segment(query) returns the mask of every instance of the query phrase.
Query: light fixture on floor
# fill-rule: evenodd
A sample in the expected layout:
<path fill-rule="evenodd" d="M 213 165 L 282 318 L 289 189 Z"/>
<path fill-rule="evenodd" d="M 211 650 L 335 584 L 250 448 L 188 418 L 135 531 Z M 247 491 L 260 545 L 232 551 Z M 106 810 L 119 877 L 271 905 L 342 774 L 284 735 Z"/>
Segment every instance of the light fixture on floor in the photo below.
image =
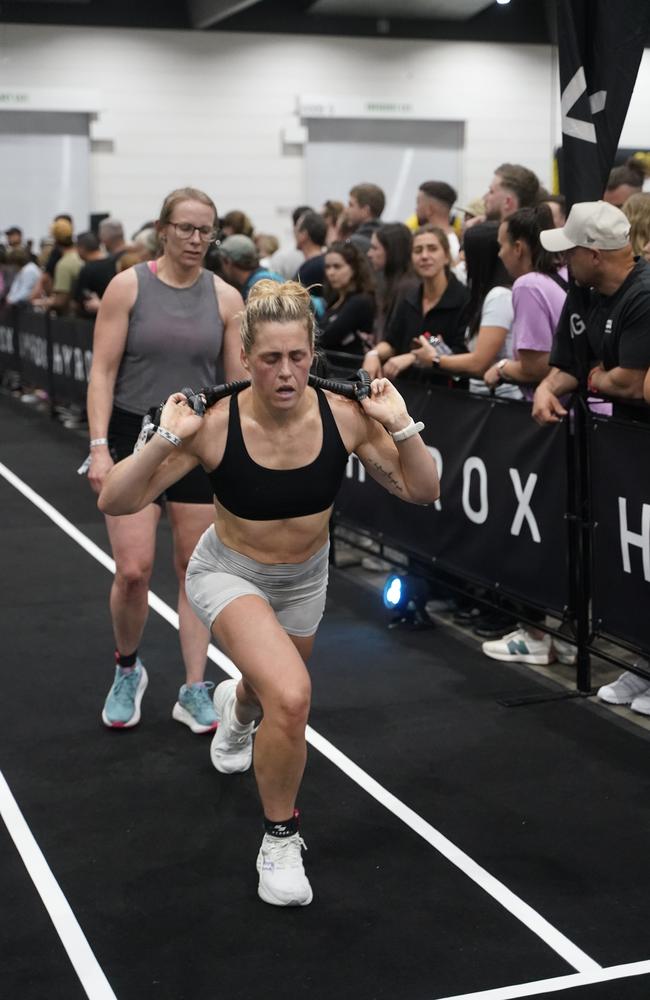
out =
<path fill-rule="evenodd" d="M 425 611 L 425 606 L 429 596 L 429 584 L 423 578 L 407 574 L 401 574 L 393 573 L 387 577 L 382 594 L 384 606 L 396 614 L 387 627 L 391 628 L 400 627 L 415 628 L 432 628 L 433 624 Z"/>

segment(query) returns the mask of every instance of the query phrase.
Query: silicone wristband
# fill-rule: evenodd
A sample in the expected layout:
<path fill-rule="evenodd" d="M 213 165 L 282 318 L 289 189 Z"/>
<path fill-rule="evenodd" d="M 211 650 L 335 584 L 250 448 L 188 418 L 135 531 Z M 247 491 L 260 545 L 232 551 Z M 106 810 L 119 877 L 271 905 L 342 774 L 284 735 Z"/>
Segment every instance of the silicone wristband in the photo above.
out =
<path fill-rule="evenodd" d="M 156 433 L 162 437 L 167 441 L 176 447 L 181 447 L 182 441 L 179 437 L 161 426 L 156 426 Z"/>
<path fill-rule="evenodd" d="M 416 423 L 411 418 L 411 423 L 401 430 L 394 432 L 390 432 L 392 437 L 395 442 L 401 442 L 421 432 L 424 428 L 424 423 L 420 421 Z"/>

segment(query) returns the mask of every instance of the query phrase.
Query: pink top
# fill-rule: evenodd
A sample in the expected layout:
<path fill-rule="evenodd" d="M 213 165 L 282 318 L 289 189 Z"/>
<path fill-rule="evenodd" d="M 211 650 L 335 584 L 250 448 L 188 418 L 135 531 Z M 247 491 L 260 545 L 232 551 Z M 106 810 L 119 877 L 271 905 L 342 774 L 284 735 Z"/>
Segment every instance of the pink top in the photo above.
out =
<path fill-rule="evenodd" d="M 550 352 L 554 335 L 564 304 L 567 292 L 555 281 L 547 275 L 534 271 L 517 278 L 512 287 L 512 300 L 514 315 L 512 326 L 512 343 L 513 355 L 516 359 L 520 350 L 530 350 L 542 352 Z M 534 391 L 533 387 L 523 386 L 525 398 L 532 400 Z M 558 274 L 567 281 L 566 268 L 561 268 Z"/>

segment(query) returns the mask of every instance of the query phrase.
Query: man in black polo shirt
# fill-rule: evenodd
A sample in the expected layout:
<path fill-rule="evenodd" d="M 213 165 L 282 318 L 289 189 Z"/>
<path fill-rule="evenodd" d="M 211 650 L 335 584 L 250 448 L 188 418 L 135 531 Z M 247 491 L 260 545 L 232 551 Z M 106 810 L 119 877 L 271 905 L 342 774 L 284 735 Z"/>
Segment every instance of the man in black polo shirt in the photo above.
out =
<path fill-rule="evenodd" d="M 533 416 L 541 425 L 556 422 L 567 414 L 559 398 L 581 386 L 614 399 L 615 416 L 643 415 L 637 407 L 626 407 L 624 400 L 642 400 L 644 376 L 650 365 L 650 265 L 643 259 L 635 260 L 629 238 L 630 224 L 620 209 L 603 201 L 574 204 L 564 227 L 541 232 L 540 238 L 545 250 L 564 253 L 573 278 L 583 291 L 584 299 L 580 312 L 575 309 L 573 293 L 569 295 L 559 323 L 550 357 L 551 371 L 538 387 L 534 397 Z"/>

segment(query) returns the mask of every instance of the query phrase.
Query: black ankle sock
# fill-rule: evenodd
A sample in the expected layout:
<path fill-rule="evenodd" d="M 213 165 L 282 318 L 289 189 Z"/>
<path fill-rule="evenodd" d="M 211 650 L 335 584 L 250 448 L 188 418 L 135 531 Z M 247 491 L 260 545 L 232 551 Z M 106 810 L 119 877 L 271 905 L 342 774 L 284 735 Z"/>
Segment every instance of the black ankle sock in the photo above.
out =
<path fill-rule="evenodd" d="M 293 816 L 289 820 L 275 822 L 268 820 L 265 816 L 264 821 L 265 833 L 271 836 L 279 838 L 284 838 L 289 837 L 297 833 L 299 826 L 298 821 L 299 815 L 298 810 L 294 810 Z"/>
<path fill-rule="evenodd" d="M 130 655 L 123 654 L 116 650 L 115 655 L 116 662 L 119 667 L 126 668 L 131 668 L 135 667 L 137 658 L 137 649 Z"/>

